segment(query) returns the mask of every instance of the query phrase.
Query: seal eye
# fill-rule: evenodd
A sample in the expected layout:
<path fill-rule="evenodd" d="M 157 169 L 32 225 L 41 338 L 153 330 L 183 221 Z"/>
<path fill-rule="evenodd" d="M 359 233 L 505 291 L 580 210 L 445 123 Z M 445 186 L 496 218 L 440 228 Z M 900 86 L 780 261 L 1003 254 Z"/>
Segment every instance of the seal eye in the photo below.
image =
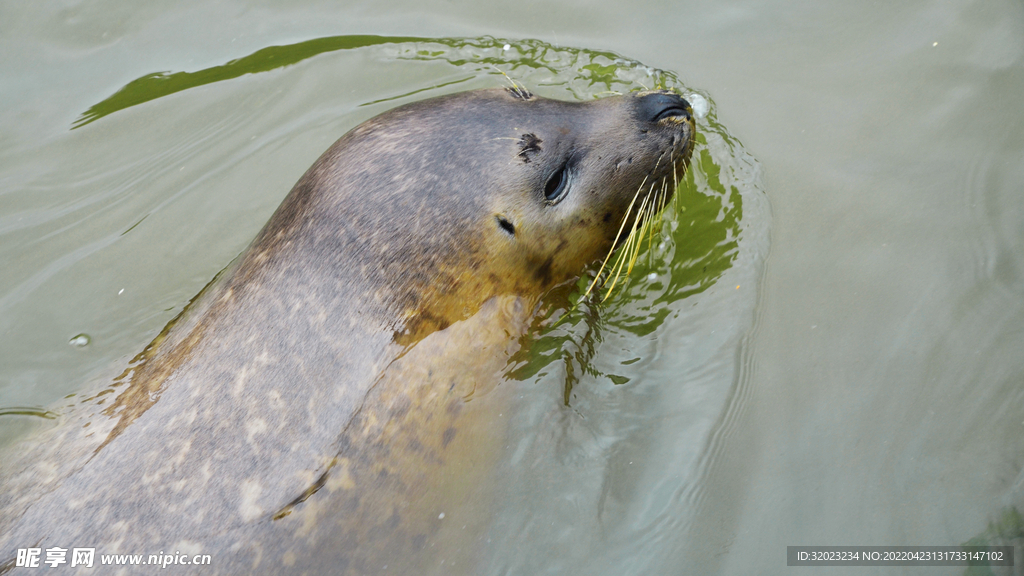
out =
<path fill-rule="evenodd" d="M 545 187 L 545 196 L 548 204 L 554 204 L 560 201 L 567 193 L 571 179 L 571 174 L 567 163 L 549 178 Z"/>

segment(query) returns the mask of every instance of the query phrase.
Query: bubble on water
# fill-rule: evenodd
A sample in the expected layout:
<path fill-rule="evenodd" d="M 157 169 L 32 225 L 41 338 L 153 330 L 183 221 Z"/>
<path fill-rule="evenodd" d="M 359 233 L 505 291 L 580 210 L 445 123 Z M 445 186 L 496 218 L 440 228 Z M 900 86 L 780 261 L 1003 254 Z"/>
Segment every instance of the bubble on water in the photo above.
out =
<path fill-rule="evenodd" d="M 655 272 L 651 272 L 647 277 L 648 282 L 653 282 L 657 280 L 658 276 Z"/>
<path fill-rule="evenodd" d="M 706 98 L 696 93 L 692 93 L 686 96 L 687 101 L 689 102 L 692 108 L 694 116 L 698 118 L 704 118 L 708 113 L 710 109 L 710 104 Z"/>
<path fill-rule="evenodd" d="M 86 334 L 82 333 L 75 336 L 70 339 L 69 343 L 72 347 L 79 348 L 83 348 L 87 346 L 91 343 L 91 337 Z"/>

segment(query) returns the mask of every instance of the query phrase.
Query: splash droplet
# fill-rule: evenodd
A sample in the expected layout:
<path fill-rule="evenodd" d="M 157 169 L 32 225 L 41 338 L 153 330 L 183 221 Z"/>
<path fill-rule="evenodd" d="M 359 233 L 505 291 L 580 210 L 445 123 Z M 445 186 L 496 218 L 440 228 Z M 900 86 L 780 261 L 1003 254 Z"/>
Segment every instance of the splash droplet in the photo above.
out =
<path fill-rule="evenodd" d="M 72 347 L 79 348 L 83 348 L 87 346 L 91 343 L 91 337 L 86 334 L 82 333 L 75 336 L 70 339 L 69 343 Z"/>
<path fill-rule="evenodd" d="M 690 103 L 694 115 L 698 118 L 704 118 L 708 113 L 710 109 L 710 104 L 706 98 L 696 93 L 691 93 L 686 96 L 686 100 Z"/>

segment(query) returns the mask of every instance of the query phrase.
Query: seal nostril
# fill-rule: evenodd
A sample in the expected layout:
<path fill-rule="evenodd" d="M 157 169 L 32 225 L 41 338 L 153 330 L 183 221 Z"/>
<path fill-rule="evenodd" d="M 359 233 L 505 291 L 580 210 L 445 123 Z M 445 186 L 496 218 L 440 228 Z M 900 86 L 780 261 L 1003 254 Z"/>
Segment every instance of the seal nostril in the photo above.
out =
<path fill-rule="evenodd" d="M 688 102 L 678 95 L 670 92 L 652 92 L 639 97 L 642 117 L 651 122 L 657 122 L 666 118 L 678 117 L 687 120 L 692 119 L 692 108 Z"/>
<path fill-rule="evenodd" d="M 688 108 L 685 108 L 673 106 L 658 113 L 653 120 L 656 122 L 669 117 L 680 117 L 686 120 L 691 120 L 691 114 Z"/>

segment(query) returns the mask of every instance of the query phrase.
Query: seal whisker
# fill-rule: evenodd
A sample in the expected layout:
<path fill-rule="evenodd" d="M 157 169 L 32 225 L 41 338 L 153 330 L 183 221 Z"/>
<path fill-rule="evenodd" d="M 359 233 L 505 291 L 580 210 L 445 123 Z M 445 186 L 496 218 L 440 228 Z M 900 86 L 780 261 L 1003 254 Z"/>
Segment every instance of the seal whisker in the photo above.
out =
<path fill-rule="evenodd" d="M 661 186 L 655 193 L 654 201 L 652 201 L 650 212 L 648 218 L 648 244 L 649 266 L 653 268 L 653 255 L 654 237 L 655 231 L 660 220 L 661 199 L 665 184 L 663 179 L 661 182 Z"/>
<path fill-rule="evenodd" d="M 532 93 L 523 86 L 521 86 L 505 72 L 491 64 L 491 67 L 503 75 L 505 78 L 511 85 L 507 90 L 515 96 L 523 100 L 528 100 L 533 97 Z"/>
<path fill-rule="evenodd" d="M 655 213 L 655 202 L 657 198 L 657 194 L 655 188 L 656 183 L 652 183 L 648 193 L 648 198 L 647 209 L 643 213 L 638 232 L 638 238 L 633 248 L 633 252 L 627 272 L 627 276 L 631 273 L 636 261 L 639 256 L 645 234 L 649 234 L 653 239 L 653 220 Z"/>
<path fill-rule="evenodd" d="M 658 215 L 658 225 L 660 230 L 664 215 L 664 211 L 667 207 L 669 203 L 669 193 L 674 198 L 677 191 L 677 184 L 673 178 L 671 185 L 666 181 L 664 186 L 660 209 Z"/>
<path fill-rule="evenodd" d="M 613 243 L 602 263 L 595 277 L 583 295 L 583 298 L 586 298 L 598 282 L 605 267 L 612 254 L 615 252 L 615 243 Z M 623 219 L 615 238 L 619 238 L 625 226 L 636 200 L 648 177 L 645 177 L 637 191 L 634 195 L 627 209 L 626 214 Z"/>
<path fill-rule="evenodd" d="M 666 204 L 667 194 L 667 181 L 662 179 L 662 185 L 658 193 L 657 205 L 652 216 L 655 223 L 651 226 L 649 238 L 649 265 L 653 270 L 654 266 L 654 234 L 656 229 L 660 235 L 662 224 L 662 215 Z"/>
<path fill-rule="evenodd" d="M 627 277 L 632 271 L 643 248 L 643 242 L 646 236 L 648 250 L 653 249 L 655 233 L 661 230 L 664 210 L 669 201 L 670 184 L 667 176 L 660 179 L 661 187 L 656 189 L 657 183 L 652 182 L 648 188 L 647 193 L 630 226 L 630 231 L 609 273 L 610 284 L 602 300 L 606 301 L 619 283 L 619 278 L 624 272 Z M 672 170 L 671 191 L 673 195 L 678 188 L 677 169 L 674 159 L 674 150 L 668 150 L 659 157 L 651 173 L 655 173 L 660 162 L 667 154 Z M 649 266 L 654 267 L 654 255 L 651 251 Z M 601 271 L 590 285 L 592 286 L 597 282 Z M 647 181 L 646 177 L 638 193 L 643 189 Z"/>
<path fill-rule="evenodd" d="M 674 158 L 672 158 L 673 182 L 674 190 L 673 198 L 673 202 L 678 202 L 678 192 L 679 178 L 677 174 L 677 170 L 676 163 Z"/>
<path fill-rule="evenodd" d="M 634 245 L 638 244 L 638 236 L 642 238 L 642 234 L 637 234 L 637 228 L 646 205 L 651 195 L 646 194 L 632 222 L 629 234 L 624 245 L 618 255 L 615 263 L 610 274 L 612 278 L 611 284 L 602 300 L 602 302 L 609 298 L 617 284 L 622 272 L 623 267 L 628 259 L 630 264 L 626 272 L 627 276 L 632 268 L 632 259 L 630 255 L 633 251 Z"/>
<path fill-rule="evenodd" d="M 641 183 L 630 204 L 616 237 L 619 238 L 629 221 L 629 232 L 609 272 L 610 284 L 601 302 L 606 301 L 619 283 L 619 279 L 624 270 L 627 276 L 631 273 L 642 250 L 644 237 L 647 236 L 648 246 L 653 246 L 654 230 L 661 221 L 661 214 L 665 206 L 666 190 L 667 182 L 662 178 L 662 189 L 656 189 L 657 182 L 647 183 L 651 175 L 656 174 L 662 160 L 669 155 L 674 177 L 676 169 L 671 159 L 672 151 L 668 150 L 659 156 L 650 172 Z M 597 273 L 582 297 L 586 297 L 601 279 L 601 275 L 617 246 L 613 244 Z M 647 192 L 635 214 L 632 211 L 633 204 L 647 185 Z M 631 222 L 630 215 L 634 215 Z M 607 279 L 604 283 L 609 284 Z"/>
<path fill-rule="evenodd" d="M 645 200 L 645 210 L 641 210 L 638 216 L 638 220 L 635 224 L 634 229 L 637 233 L 637 238 L 632 247 L 629 264 L 626 271 L 627 276 L 631 273 L 639 253 L 645 233 L 650 221 L 650 213 L 653 206 L 653 194 L 655 183 L 652 183 Z"/>

